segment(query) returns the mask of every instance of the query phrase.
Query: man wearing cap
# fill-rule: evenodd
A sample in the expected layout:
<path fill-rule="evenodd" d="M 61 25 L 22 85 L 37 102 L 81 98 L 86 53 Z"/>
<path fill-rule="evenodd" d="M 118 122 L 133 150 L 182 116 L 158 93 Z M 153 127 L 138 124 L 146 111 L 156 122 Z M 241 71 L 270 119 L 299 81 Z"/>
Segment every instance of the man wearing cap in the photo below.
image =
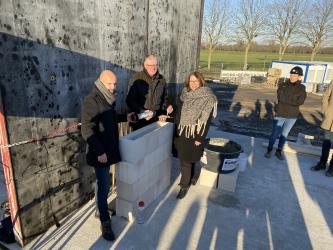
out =
<path fill-rule="evenodd" d="M 324 140 L 322 146 L 322 151 L 320 160 L 315 166 L 311 167 L 311 170 L 315 171 L 324 170 L 326 169 L 326 164 L 328 160 L 330 150 L 333 140 L 333 80 L 332 80 L 329 85 L 323 96 L 322 102 L 322 106 L 323 120 L 321 126 L 321 127 L 324 131 Z M 333 156 L 330 161 L 329 167 L 325 175 L 329 177 L 333 177 Z"/>
<path fill-rule="evenodd" d="M 303 72 L 302 67 L 296 66 L 291 69 L 290 74 L 290 78 L 285 82 L 279 85 L 277 92 L 277 96 L 278 102 L 275 108 L 275 116 L 273 122 L 273 129 L 271 134 L 269 138 L 269 143 L 265 157 L 270 158 L 272 153 L 273 147 L 278 136 L 279 138 L 278 147 L 276 151 L 275 155 L 279 160 L 283 160 L 282 150 L 285 143 L 287 137 L 291 129 L 295 123 L 299 114 L 299 106 L 303 104 L 306 98 L 305 86 L 301 84 L 301 77 L 303 76 Z"/>

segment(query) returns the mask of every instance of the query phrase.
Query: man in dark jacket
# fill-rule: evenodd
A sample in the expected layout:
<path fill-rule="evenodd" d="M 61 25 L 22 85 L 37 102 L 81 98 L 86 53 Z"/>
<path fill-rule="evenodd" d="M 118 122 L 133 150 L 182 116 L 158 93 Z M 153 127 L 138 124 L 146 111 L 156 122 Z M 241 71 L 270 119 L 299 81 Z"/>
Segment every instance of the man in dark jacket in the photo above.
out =
<path fill-rule="evenodd" d="M 151 111 L 154 114 L 130 124 L 134 131 L 158 120 L 158 116 L 163 113 L 164 106 L 166 106 L 166 83 L 164 78 L 158 71 L 158 63 L 157 59 L 154 55 L 150 55 L 145 58 L 143 71 L 135 73 L 131 79 L 129 83 L 130 88 L 126 100 L 127 105 L 130 111 L 131 112 L 135 112 L 137 115 L 143 112 Z M 167 114 L 171 113 L 173 109 L 171 105 L 169 105 L 166 110 Z"/>
<path fill-rule="evenodd" d="M 121 161 L 118 142 L 119 142 L 118 129 L 117 123 L 126 120 L 126 116 L 117 115 L 115 110 L 116 98 L 115 94 L 116 86 L 116 76 L 112 71 L 106 70 L 101 73 L 99 79 L 97 79 L 90 93 L 85 99 L 83 103 L 81 117 L 82 121 L 81 130 L 82 135 L 86 142 L 88 147 L 86 156 L 87 164 L 93 167 L 96 175 L 97 199 L 97 205 L 99 212 L 101 224 L 102 235 L 106 240 L 113 241 L 115 237 L 111 228 L 111 222 L 108 209 L 107 199 L 110 187 L 109 174 L 110 165 L 114 164 Z"/>
<path fill-rule="evenodd" d="M 290 74 L 290 79 L 283 83 L 279 85 L 277 92 L 277 96 L 278 102 L 276 109 L 275 117 L 273 121 L 273 129 L 269 139 L 269 143 L 265 157 L 270 159 L 273 148 L 275 141 L 279 135 L 279 140 L 278 147 L 276 151 L 275 155 L 279 160 L 283 160 L 282 149 L 285 143 L 287 137 L 291 129 L 295 123 L 299 114 L 299 106 L 303 104 L 306 98 L 305 86 L 301 84 L 301 76 L 303 76 L 303 71 L 301 67 L 297 66 L 291 69 Z"/>

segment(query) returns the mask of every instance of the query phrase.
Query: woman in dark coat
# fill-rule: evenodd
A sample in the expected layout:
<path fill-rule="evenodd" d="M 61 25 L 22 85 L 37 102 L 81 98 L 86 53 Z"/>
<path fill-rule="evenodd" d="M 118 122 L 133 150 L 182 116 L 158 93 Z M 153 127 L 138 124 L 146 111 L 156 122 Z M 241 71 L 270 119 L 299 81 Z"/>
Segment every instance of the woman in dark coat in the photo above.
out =
<path fill-rule="evenodd" d="M 194 186 L 199 176 L 194 176 L 194 167 L 196 162 L 199 161 L 203 153 L 204 141 L 207 134 L 212 116 L 216 117 L 217 107 L 217 99 L 213 92 L 207 85 L 200 72 L 193 72 L 187 78 L 184 89 L 182 91 L 180 98 L 180 106 L 178 114 L 176 135 L 175 142 L 175 147 L 176 147 L 181 166 L 181 179 L 179 184 L 181 188 L 176 198 L 180 199 L 184 198 L 192 182 Z"/>

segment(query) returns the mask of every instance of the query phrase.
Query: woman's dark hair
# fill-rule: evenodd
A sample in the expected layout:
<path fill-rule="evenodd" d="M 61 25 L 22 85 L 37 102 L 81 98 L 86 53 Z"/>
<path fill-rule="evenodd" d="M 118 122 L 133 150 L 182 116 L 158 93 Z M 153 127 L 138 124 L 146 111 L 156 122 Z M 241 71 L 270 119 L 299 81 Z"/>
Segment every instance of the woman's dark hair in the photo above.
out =
<path fill-rule="evenodd" d="M 190 73 L 186 79 L 185 86 L 189 91 L 191 90 L 190 87 L 190 77 L 192 76 L 196 77 L 199 81 L 200 85 L 200 87 L 206 86 L 206 83 L 203 76 L 200 72 L 196 71 L 195 71 L 191 73 Z"/>

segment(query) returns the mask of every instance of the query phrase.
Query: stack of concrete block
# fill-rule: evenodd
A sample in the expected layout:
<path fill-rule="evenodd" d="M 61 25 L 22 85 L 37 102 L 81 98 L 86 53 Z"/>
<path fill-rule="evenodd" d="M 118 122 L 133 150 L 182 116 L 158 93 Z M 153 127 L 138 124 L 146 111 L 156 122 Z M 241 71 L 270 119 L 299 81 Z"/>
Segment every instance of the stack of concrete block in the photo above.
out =
<path fill-rule="evenodd" d="M 212 188 L 216 188 L 220 190 L 228 191 L 233 192 L 235 191 L 239 172 L 239 168 L 237 167 L 233 172 L 226 174 L 220 174 L 215 172 L 209 171 L 204 168 L 201 169 L 199 180 L 200 185 Z"/>
<path fill-rule="evenodd" d="M 117 164 L 116 173 L 117 196 L 116 205 L 116 214 L 126 218 L 131 222 L 136 215 L 138 210 L 138 201 L 143 200 L 146 207 L 155 199 L 170 185 L 171 165 L 171 149 L 173 133 L 173 124 L 169 123 L 156 122 L 120 138 L 120 151 L 123 161 Z"/>
<path fill-rule="evenodd" d="M 268 68 L 267 77 L 267 84 L 275 86 L 277 86 L 279 79 L 281 76 L 281 69 L 274 68 L 270 68 L 269 70 Z"/>

